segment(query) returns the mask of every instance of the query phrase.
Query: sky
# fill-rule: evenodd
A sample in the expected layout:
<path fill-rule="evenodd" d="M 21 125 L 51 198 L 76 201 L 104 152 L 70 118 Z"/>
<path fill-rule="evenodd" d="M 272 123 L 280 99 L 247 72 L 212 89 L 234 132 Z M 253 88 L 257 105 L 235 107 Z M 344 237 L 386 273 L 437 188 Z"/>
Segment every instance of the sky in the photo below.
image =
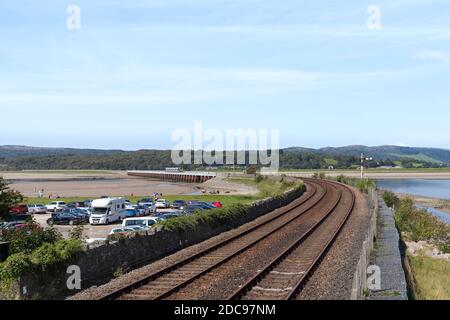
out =
<path fill-rule="evenodd" d="M 450 0 L 351 0 L 347 1 L 259 0 L 75 0 L 71 1 L 31 0 L 14 1 L 0 0 L 0 145 L 24 145 L 54 147 L 141 149 L 166 149 L 174 146 L 171 136 L 176 129 L 193 130 L 194 122 L 201 121 L 205 129 L 280 129 L 280 146 L 325 147 L 357 144 L 374 145 L 388 144 L 450 148 L 450 19 Z M 67 10 L 71 4 L 80 7 L 80 29 L 69 29 L 66 20 L 74 18 Z M 369 28 L 374 12 L 367 9 L 372 5 L 379 7 L 379 29 Z"/>

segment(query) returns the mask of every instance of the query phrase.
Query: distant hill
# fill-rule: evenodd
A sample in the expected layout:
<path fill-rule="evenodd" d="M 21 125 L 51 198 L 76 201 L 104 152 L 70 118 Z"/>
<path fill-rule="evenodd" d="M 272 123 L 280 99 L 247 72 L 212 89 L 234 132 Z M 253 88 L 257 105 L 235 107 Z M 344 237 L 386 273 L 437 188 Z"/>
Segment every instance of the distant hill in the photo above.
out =
<path fill-rule="evenodd" d="M 305 151 L 305 150 L 326 156 L 332 156 L 341 155 L 359 157 L 362 153 L 369 157 L 372 157 L 379 160 L 396 160 L 408 158 L 414 160 L 436 163 L 450 164 L 450 150 L 446 149 L 409 147 L 395 146 L 390 145 L 370 147 L 361 145 L 351 145 L 353 146 L 335 147 L 329 147 L 318 149 L 292 148 L 286 149 L 292 151 Z"/>
<path fill-rule="evenodd" d="M 162 169 L 173 166 L 170 150 L 144 150 L 132 151 L 64 148 L 45 148 L 21 146 L 0 146 L 0 166 L 1 170 L 74 169 L 139 170 L 152 169 Z M 316 149 L 297 147 L 287 148 L 280 151 L 280 165 L 282 169 L 325 169 L 332 167 L 337 169 L 354 168 L 360 165 L 360 157 L 361 153 L 368 157 L 373 157 L 373 161 L 366 162 L 368 167 L 392 166 L 401 166 L 407 168 L 413 168 L 450 167 L 450 150 L 433 148 L 419 148 L 392 146 L 383 146 L 371 147 L 354 145 L 342 147 L 329 147 Z M 185 170 L 205 168 L 201 165 L 185 165 Z"/>
<path fill-rule="evenodd" d="M 55 156 L 60 155 L 103 155 L 112 154 L 123 153 L 126 151 L 118 150 L 110 150 L 88 149 L 62 148 L 32 147 L 28 146 L 6 145 L 4 146 L 0 146 L 0 158 L 6 158 L 4 159 L 12 158 L 35 157 Z"/>

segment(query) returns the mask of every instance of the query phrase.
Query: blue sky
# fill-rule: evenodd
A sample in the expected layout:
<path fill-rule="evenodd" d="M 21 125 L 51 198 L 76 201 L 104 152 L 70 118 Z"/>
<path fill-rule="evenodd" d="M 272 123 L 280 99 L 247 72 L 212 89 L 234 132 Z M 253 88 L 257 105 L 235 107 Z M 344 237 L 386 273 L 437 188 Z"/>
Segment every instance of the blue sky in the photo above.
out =
<path fill-rule="evenodd" d="M 191 129 L 195 120 L 203 121 L 205 128 L 234 129 L 241 128 L 280 129 L 281 145 L 315 147 L 360 144 L 372 145 L 399 144 L 450 148 L 450 71 L 450 2 L 446 0 L 410 0 L 332 1 L 200 0 L 108 1 L 104 0 L 42 1 L 0 1 L 0 144 L 136 149 L 172 147 L 171 134 L 177 128 Z M 66 8 L 72 3 L 81 7 L 81 30 L 68 31 Z M 369 30 L 366 25 L 368 6 L 375 4 L 381 8 L 381 30 Z"/>

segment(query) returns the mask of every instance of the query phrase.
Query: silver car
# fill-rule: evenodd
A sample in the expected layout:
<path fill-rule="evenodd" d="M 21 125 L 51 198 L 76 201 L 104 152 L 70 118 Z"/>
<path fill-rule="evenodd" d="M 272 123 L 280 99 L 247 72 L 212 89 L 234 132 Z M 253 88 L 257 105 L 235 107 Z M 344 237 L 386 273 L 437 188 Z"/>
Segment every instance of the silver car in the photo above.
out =
<path fill-rule="evenodd" d="M 28 212 L 31 214 L 46 214 L 47 212 L 47 207 L 41 204 L 31 204 L 33 205 L 28 205 Z"/>

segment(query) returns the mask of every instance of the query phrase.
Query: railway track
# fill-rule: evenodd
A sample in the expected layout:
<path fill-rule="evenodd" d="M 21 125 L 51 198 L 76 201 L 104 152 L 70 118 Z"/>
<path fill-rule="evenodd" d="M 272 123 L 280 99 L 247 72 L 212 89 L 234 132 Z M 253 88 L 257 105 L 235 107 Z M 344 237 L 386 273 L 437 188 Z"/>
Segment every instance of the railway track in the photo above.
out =
<path fill-rule="evenodd" d="M 243 286 L 229 297 L 229 300 L 291 300 L 296 298 L 298 294 L 305 285 L 315 269 L 316 269 L 338 235 L 353 210 L 355 203 L 355 194 L 350 188 L 340 185 L 345 189 L 341 198 L 341 202 L 309 231 L 303 235 L 293 244 L 276 258 L 269 262 L 265 268 L 259 272 Z"/>
<path fill-rule="evenodd" d="M 258 244 L 287 232 L 293 232 L 294 227 L 301 227 L 298 239 L 292 244 L 279 256 L 247 283 L 232 295 L 230 299 L 260 298 L 264 299 L 267 295 L 254 296 L 254 291 L 261 287 L 257 284 L 261 281 L 273 281 L 266 277 L 277 273 L 286 277 L 290 274 L 290 280 L 298 282 L 299 286 L 283 287 L 283 293 L 289 288 L 296 292 L 303 282 L 298 279 L 300 274 L 295 276 L 287 272 L 274 271 L 275 267 L 280 266 L 286 261 L 286 257 L 296 253 L 301 244 L 315 237 L 316 230 L 322 230 L 328 225 L 327 232 L 331 230 L 334 223 L 334 212 L 341 211 L 348 199 L 348 194 L 342 190 L 343 186 L 332 183 L 308 179 L 304 180 L 309 190 L 304 196 L 285 207 L 267 215 L 267 218 L 235 235 L 185 259 L 163 269 L 101 298 L 101 300 L 155 300 L 168 299 L 179 291 L 234 259 L 238 259 L 239 255 L 250 250 L 256 250 Z M 277 292 L 276 285 L 272 285 L 266 292 Z M 335 229 L 335 235 L 339 232 L 340 228 Z M 310 250 L 312 258 L 314 250 Z M 333 215 L 333 219 L 328 218 Z M 338 221 L 343 222 L 343 218 Z"/>

